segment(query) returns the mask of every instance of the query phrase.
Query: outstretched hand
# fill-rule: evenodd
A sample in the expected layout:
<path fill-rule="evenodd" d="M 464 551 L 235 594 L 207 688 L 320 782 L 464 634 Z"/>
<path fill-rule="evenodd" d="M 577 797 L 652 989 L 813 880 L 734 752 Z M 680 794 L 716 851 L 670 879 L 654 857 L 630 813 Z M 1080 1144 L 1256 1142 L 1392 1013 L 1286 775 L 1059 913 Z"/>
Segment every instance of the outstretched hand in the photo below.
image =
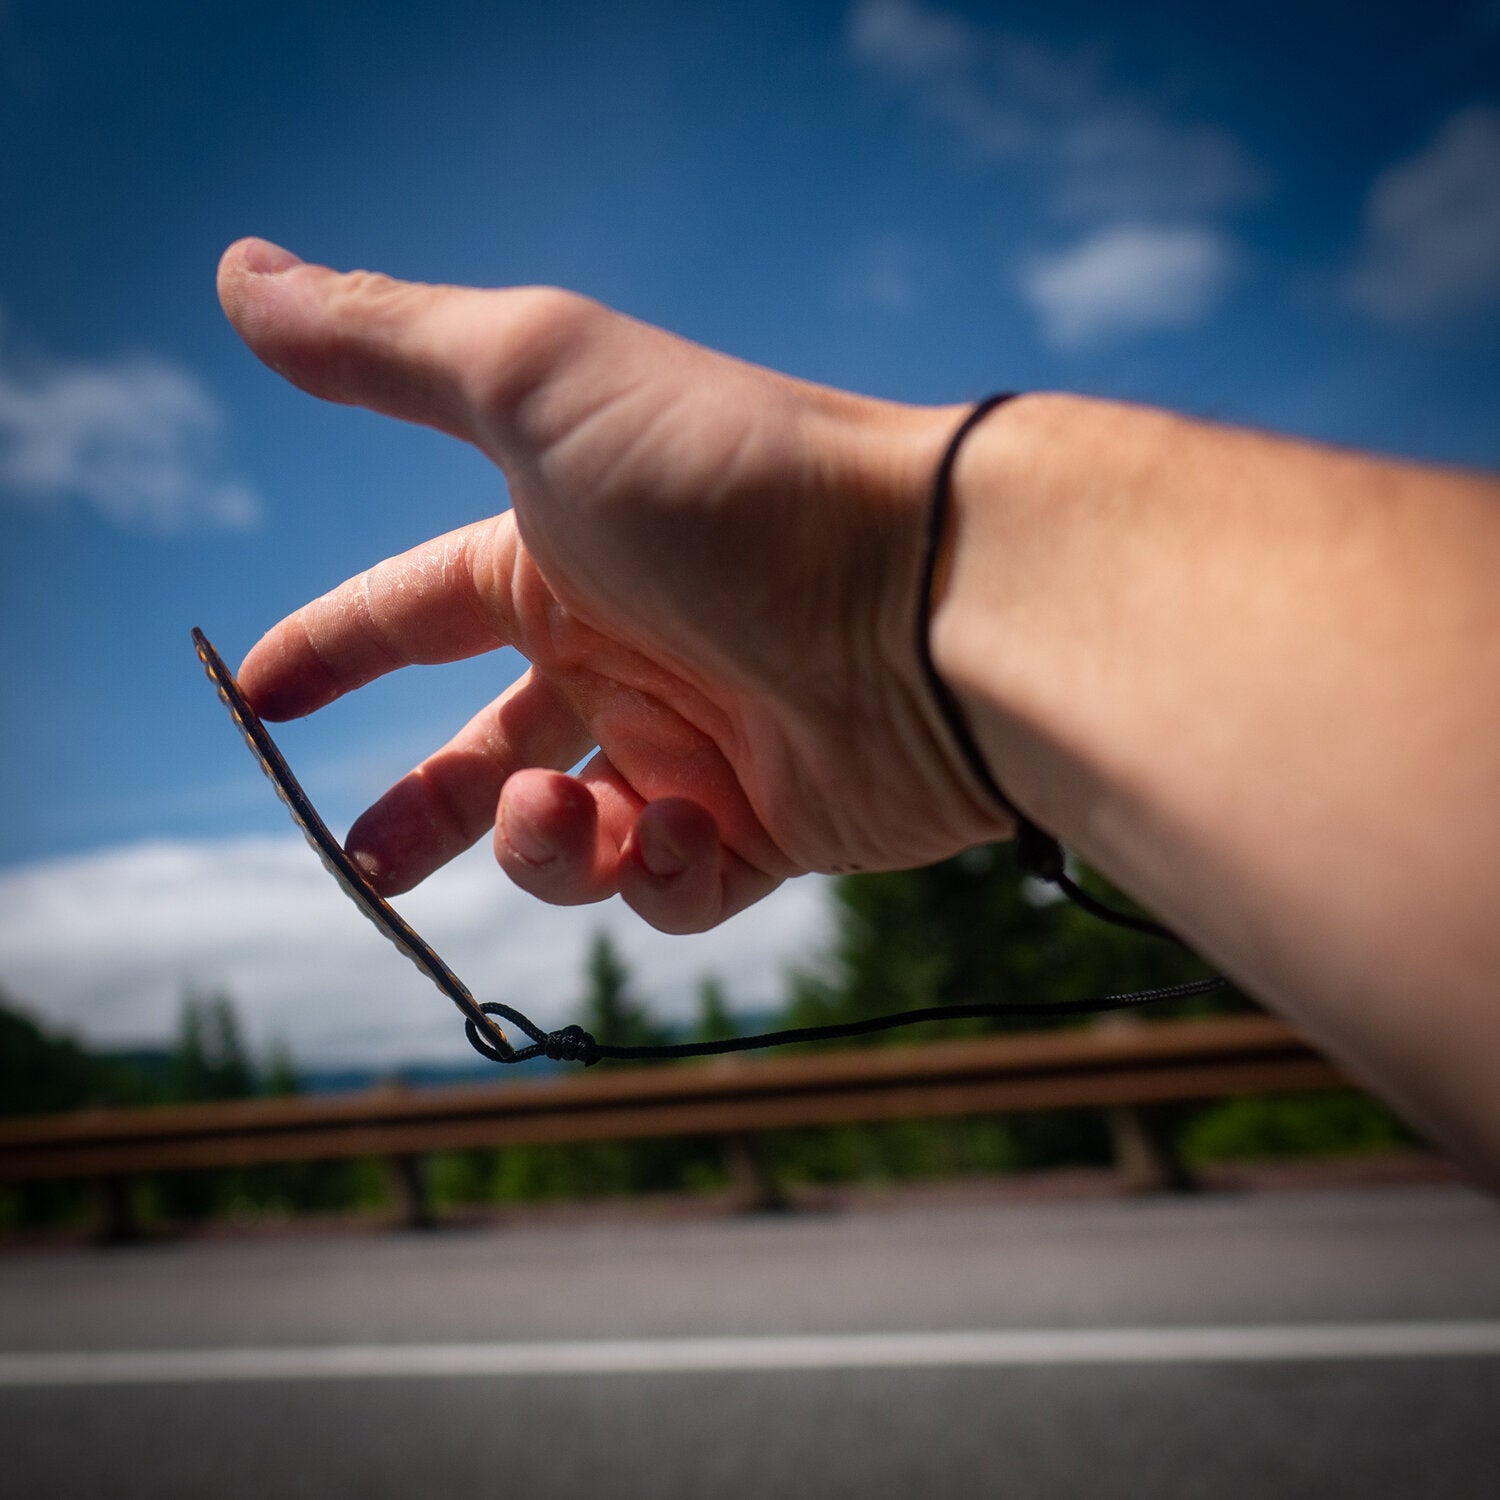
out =
<path fill-rule="evenodd" d="M 515 506 L 378 564 L 284 619 L 253 648 L 238 676 L 251 703 L 269 720 L 302 716 L 396 667 L 461 659 L 508 644 L 528 658 L 530 670 L 359 818 L 347 849 L 383 893 L 407 890 L 493 828 L 496 859 L 517 885 L 554 904 L 596 901 L 617 892 L 651 924 L 674 933 L 707 929 L 801 872 L 899 868 L 929 862 L 1010 830 L 968 776 L 929 697 L 912 638 L 928 487 L 957 412 L 897 406 L 802 383 L 706 350 L 569 293 L 539 288 L 488 291 L 411 284 L 304 264 L 263 241 L 245 240 L 227 250 L 219 270 L 220 299 L 236 328 L 261 360 L 309 393 L 439 428 L 476 445 L 503 468 Z M 595 751 L 577 778 L 564 772 Z"/>

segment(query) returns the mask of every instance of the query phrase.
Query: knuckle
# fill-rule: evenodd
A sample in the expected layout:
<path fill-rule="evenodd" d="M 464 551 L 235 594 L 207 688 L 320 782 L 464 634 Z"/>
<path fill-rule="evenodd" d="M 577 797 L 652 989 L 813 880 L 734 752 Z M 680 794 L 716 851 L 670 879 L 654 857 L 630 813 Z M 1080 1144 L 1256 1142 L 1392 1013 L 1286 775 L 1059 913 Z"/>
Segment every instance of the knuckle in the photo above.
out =
<path fill-rule="evenodd" d="M 510 318 L 518 335 L 530 334 L 541 339 L 564 337 L 576 333 L 604 311 L 600 304 L 583 294 L 552 285 L 532 285 L 511 289 L 506 295 Z"/>
<path fill-rule="evenodd" d="M 580 294 L 552 286 L 532 286 L 510 289 L 498 295 L 496 337 L 488 344 L 489 358 L 475 361 L 472 397 L 477 408 L 487 412 L 504 425 L 521 420 L 528 403 L 546 383 L 549 376 L 611 316 L 602 305 Z"/>
<path fill-rule="evenodd" d="M 333 399 L 353 399 L 353 393 L 366 383 L 363 378 L 371 349 L 382 347 L 392 326 L 400 323 L 418 297 L 427 291 L 425 287 L 403 282 L 382 273 L 357 270 L 338 275 L 329 285 L 323 303 L 324 324 L 321 345 L 324 383 Z"/>
<path fill-rule="evenodd" d="M 363 319 L 384 309 L 401 305 L 417 287 L 413 284 L 399 281 L 384 273 L 356 269 L 339 275 L 330 288 L 327 303 L 331 313 L 336 317 L 355 312 Z"/>

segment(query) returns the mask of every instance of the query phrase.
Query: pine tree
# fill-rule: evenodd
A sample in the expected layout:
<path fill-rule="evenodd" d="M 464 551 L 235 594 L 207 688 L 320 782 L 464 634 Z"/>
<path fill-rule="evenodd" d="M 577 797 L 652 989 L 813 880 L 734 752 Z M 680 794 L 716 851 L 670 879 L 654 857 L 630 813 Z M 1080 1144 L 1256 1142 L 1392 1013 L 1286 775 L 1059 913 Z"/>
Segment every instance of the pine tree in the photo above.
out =
<path fill-rule="evenodd" d="M 191 989 L 184 995 L 170 1067 L 170 1089 L 173 1098 L 181 1101 L 247 1098 L 256 1092 L 255 1072 L 243 1044 L 231 997 L 225 992 L 202 993 Z"/>
<path fill-rule="evenodd" d="M 1090 997 L 1165 984 L 1204 974 L 1202 962 L 1176 944 L 1120 930 L 1076 909 L 1051 889 L 1026 878 L 1016 867 L 1010 844 L 980 847 L 928 868 L 842 878 L 834 882 L 835 938 L 832 952 L 818 965 L 794 977 L 788 1020 L 795 1025 L 827 1024 L 923 1007 L 1004 1001 L 1040 1003 Z M 1030 1029 L 1047 1024 L 1044 1019 L 943 1024 L 941 1035 L 980 1029 Z M 1091 873 L 1080 872 L 1091 891 L 1127 910 L 1131 903 Z M 874 1034 L 873 1043 L 913 1041 L 928 1029 Z M 1188 1004 L 1198 1009 L 1224 1008 L 1224 997 L 1215 995 Z"/>
<path fill-rule="evenodd" d="M 646 1006 L 631 994 L 629 973 L 607 933 L 600 931 L 592 939 L 586 964 L 586 993 L 581 1007 L 585 1026 L 600 1043 L 619 1046 L 656 1046 L 666 1039 L 664 1032 L 652 1019 Z"/>
<path fill-rule="evenodd" d="M 284 1041 L 277 1041 L 272 1045 L 266 1066 L 262 1089 L 264 1094 L 279 1097 L 296 1095 L 302 1093 L 302 1082 L 290 1049 Z"/>
<path fill-rule="evenodd" d="M 0 1115 L 21 1115 L 77 1108 L 89 1102 L 95 1090 L 97 1066 L 72 1038 L 51 1035 L 28 1016 L 13 1007 L 6 996 L 0 994 Z"/>
<path fill-rule="evenodd" d="M 716 976 L 707 976 L 700 982 L 696 1022 L 694 1029 L 694 1040 L 702 1042 L 722 1041 L 738 1036 L 740 1029 L 729 1007 L 723 985 Z"/>

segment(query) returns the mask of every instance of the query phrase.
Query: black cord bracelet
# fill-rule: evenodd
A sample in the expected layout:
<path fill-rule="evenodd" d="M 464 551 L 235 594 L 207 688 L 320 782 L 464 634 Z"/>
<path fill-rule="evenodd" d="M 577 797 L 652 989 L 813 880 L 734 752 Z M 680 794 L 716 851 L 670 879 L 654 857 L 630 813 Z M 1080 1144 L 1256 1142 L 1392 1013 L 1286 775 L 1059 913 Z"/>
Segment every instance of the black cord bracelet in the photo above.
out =
<path fill-rule="evenodd" d="M 981 1018 L 1051 1018 L 1108 1012 L 1211 992 L 1226 985 L 1221 976 L 1082 1000 L 1049 1003 L 1004 1001 L 932 1006 L 844 1023 L 787 1029 L 717 1041 L 631 1047 L 602 1043 L 581 1026 L 569 1025 L 547 1033 L 516 1008 L 493 1002 L 479 1004 L 438 955 L 373 888 L 324 823 L 225 664 L 200 629 L 192 631 L 197 654 L 250 749 L 320 859 L 360 909 L 464 1014 L 466 1037 L 479 1053 L 496 1062 L 519 1063 L 538 1057 L 591 1064 L 603 1060 L 663 1060 L 710 1056 L 777 1046 L 840 1039 L 927 1022 Z M 935 475 L 915 621 L 916 654 L 938 710 L 977 783 L 1017 824 L 1017 864 L 1028 874 L 1056 886 L 1067 898 L 1100 919 L 1154 937 L 1178 941 L 1168 930 L 1145 918 L 1114 909 L 1085 891 L 1069 876 L 1061 844 L 1027 817 L 1003 791 L 984 758 L 961 706 L 932 661 L 929 637 L 937 570 L 951 507 L 952 474 L 960 446 L 975 426 L 1011 396 L 1000 393 L 976 404 L 950 439 Z M 512 1022 L 532 1043 L 515 1048 L 495 1018 Z"/>
<path fill-rule="evenodd" d="M 916 653 L 930 693 L 955 744 L 975 781 L 982 787 L 988 798 L 1015 821 L 1018 863 L 1027 874 L 1054 883 L 1065 873 L 1065 861 L 1059 842 L 1026 817 L 999 784 L 980 749 L 961 704 L 936 667 L 931 650 L 931 627 L 939 567 L 952 513 L 952 477 L 960 449 L 971 432 L 990 413 L 1016 396 L 1015 392 L 996 393 L 975 404 L 949 440 L 937 468 L 929 508 L 924 563 L 914 623 Z"/>
<path fill-rule="evenodd" d="M 929 505 L 926 542 L 914 624 L 915 649 L 928 689 L 973 777 L 998 806 L 1017 820 L 1017 826 L 1033 827 L 998 784 L 978 746 L 961 705 L 937 669 L 931 653 L 931 623 L 943 543 L 949 528 L 952 509 L 952 474 L 964 440 L 983 419 L 1018 393 L 1006 392 L 992 395 L 975 404 L 951 437 L 937 466 Z"/>
<path fill-rule="evenodd" d="M 962 444 L 979 423 L 1018 393 L 1004 391 L 977 401 L 952 435 L 937 466 L 930 503 L 923 572 L 919 590 L 914 636 L 918 660 L 932 696 L 959 751 L 972 775 L 992 801 L 1016 822 L 1016 863 L 1026 874 L 1058 887 L 1071 901 L 1103 920 L 1152 936 L 1175 939 L 1162 925 L 1108 906 L 1078 886 L 1068 875 L 1064 851 L 1056 838 L 1033 822 L 1000 786 L 979 747 L 962 706 L 937 669 L 931 653 L 931 621 L 944 539 L 951 523 L 953 473 Z"/>

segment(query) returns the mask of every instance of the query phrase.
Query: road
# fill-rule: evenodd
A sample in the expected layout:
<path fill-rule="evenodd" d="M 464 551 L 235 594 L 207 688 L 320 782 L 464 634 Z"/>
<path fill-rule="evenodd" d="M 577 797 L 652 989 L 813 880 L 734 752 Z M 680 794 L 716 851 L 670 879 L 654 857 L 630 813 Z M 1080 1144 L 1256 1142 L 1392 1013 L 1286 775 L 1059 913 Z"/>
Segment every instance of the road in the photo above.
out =
<path fill-rule="evenodd" d="M 1500 1495 L 1500 1206 L 1455 1185 L 797 1216 L 733 1220 L 316 1236 L 0 1254 L 0 1494 L 7 1496 L 365 1496 L 837 1497 L 850 1496 L 1455 1497 Z"/>

